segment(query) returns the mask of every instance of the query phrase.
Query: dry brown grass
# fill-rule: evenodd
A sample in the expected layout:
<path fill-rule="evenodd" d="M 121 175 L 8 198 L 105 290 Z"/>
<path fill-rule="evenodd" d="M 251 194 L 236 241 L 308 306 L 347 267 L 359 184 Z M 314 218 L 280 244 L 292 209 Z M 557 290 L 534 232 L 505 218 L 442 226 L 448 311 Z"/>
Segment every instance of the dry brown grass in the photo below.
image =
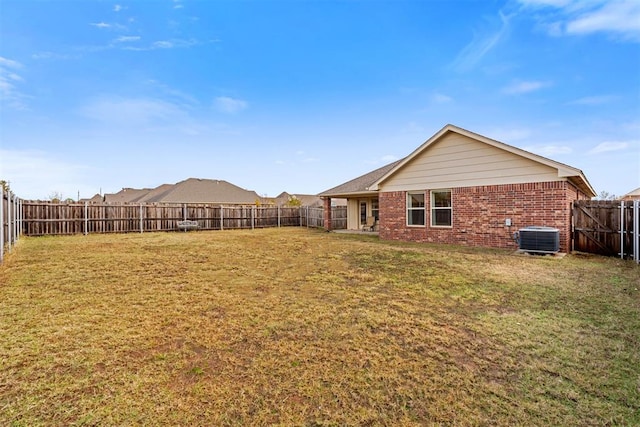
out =
<path fill-rule="evenodd" d="M 0 268 L 0 424 L 5 425 L 451 425 L 640 425 L 640 268 L 629 262 L 588 256 L 568 256 L 563 259 L 515 256 L 506 252 L 453 247 L 382 242 L 375 238 L 331 234 L 305 229 L 292 228 L 240 231 L 24 238 Z"/>

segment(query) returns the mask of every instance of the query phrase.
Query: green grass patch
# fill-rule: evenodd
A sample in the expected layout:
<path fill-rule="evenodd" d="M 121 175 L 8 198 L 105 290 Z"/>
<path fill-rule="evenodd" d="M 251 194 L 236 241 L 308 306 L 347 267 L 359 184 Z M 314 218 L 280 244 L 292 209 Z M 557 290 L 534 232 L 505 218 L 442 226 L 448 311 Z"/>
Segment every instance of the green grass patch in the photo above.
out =
<path fill-rule="evenodd" d="M 640 413 L 640 268 L 630 262 L 593 256 L 525 257 L 502 251 L 381 241 L 371 236 L 350 236 L 298 228 L 258 230 L 23 238 L 0 268 L 0 425 L 391 425 L 639 425 Z"/>

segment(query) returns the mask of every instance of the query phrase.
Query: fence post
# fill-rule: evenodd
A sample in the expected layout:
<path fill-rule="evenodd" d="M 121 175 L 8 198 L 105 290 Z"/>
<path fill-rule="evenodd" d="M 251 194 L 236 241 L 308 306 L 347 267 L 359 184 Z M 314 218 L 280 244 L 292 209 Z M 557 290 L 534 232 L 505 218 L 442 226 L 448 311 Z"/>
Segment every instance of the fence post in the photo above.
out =
<path fill-rule="evenodd" d="M 220 205 L 220 229 L 221 231 L 225 228 L 223 226 L 224 214 L 224 210 L 223 205 Z"/>
<path fill-rule="evenodd" d="M 251 211 L 251 227 L 253 231 L 255 224 L 256 210 L 255 212 L 256 207 L 254 206 L 252 206 Z"/>
<path fill-rule="evenodd" d="M 4 262 L 3 261 L 4 255 L 4 222 L 5 224 L 4 217 L 4 203 L 5 191 L 3 187 L 0 192 L 0 263 Z"/>
<path fill-rule="evenodd" d="M 15 206 L 16 210 L 16 216 L 15 233 L 16 241 L 19 240 L 20 236 L 20 199 L 16 198 Z"/>
<path fill-rule="evenodd" d="M 19 207 L 18 211 L 19 215 L 18 232 L 18 237 L 22 236 L 23 230 L 23 218 L 24 214 L 23 205 L 23 200 L 19 198 Z"/>
<path fill-rule="evenodd" d="M 13 244 L 15 245 L 18 240 L 18 199 L 14 193 L 13 198 Z"/>
<path fill-rule="evenodd" d="M 624 249 L 625 229 L 624 225 L 625 219 L 625 202 L 621 200 L 620 205 L 620 258 L 624 260 Z"/>
<path fill-rule="evenodd" d="M 88 203 L 89 202 L 85 201 L 84 206 L 84 235 L 88 235 Z"/>
<path fill-rule="evenodd" d="M 280 228 L 281 224 L 281 215 L 280 206 L 277 206 L 277 227 Z"/>
<path fill-rule="evenodd" d="M 9 190 L 8 192 L 7 215 L 7 247 L 8 251 L 11 251 L 12 245 L 12 227 L 11 210 L 12 198 L 12 194 Z"/>
<path fill-rule="evenodd" d="M 640 264 L 640 200 L 634 200 L 633 203 L 633 260 L 637 263 L 635 264 Z"/>
<path fill-rule="evenodd" d="M 143 233 L 143 204 L 141 203 L 139 208 L 140 224 L 140 233 Z"/>
<path fill-rule="evenodd" d="M 17 196 L 13 195 L 12 208 L 12 212 L 13 216 L 12 221 L 12 235 L 13 243 L 15 246 L 16 240 L 17 242 L 16 229 L 16 220 L 17 216 L 16 201 L 16 197 Z"/>

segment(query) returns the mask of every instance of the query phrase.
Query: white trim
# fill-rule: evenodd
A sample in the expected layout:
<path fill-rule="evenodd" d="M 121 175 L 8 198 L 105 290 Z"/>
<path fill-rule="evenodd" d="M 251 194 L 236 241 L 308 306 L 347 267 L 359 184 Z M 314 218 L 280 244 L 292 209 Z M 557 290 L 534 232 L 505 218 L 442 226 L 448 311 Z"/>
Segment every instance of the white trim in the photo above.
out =
<path fill-rule="evenodd" d="M 429 223 L 431 228 L 453 228 L 453 193 L 451 189 L 433 189 L 429 190 L 430 202 L 430 219 Z M 433 211 L 437 209 L 443 210 L 446 209 L 450 210 L 451 214 L 450 216 L 451 224 L 449 225 L 435 225 L 434 222 L 436 216 Z M 451 207 L 435 207 L 434 200 L 434 193 L 438 192 L 448 192 L 450 195 Z"/>
<path fill-rule="evenodd" d="M 426 191 L 422 190 L 423 191 L 407 191 L 405 199 L 405 222 L 407 227 L 418 228 L 427 228 L 427 221 L 426 198 Z M 409 202 L 411 195 L 416 195 L 420 193 L 423 197 L 423 204 L 422 209 L 424 214 L 423 218 L 424 222 L 423 224 L 409 224 L 409 212 L 410 208 L 409 206 Z M 417 211 L 421 208 L 413 208 L 412 206 L 411 211 Z"/>
<path fill-rule="evenodd" d="M 586 178 L 581 170 L 572 167 L 509 145 L 483 136 L 450 124 L 448 124 L 430 138 L 370 186 L 368 190 L 380 190 L 380 184 L 399 171 L 408 163 L 430 146 L 437 142 L 443 136 L 448 132 L 453 132 L 469 138 L 526 158 L 558 170 L 558 178 L 579 177 L 584 184 L 584 188 L 580 188 L 586 193 L 590 190 L 592 198 L 596 193 Z"/>

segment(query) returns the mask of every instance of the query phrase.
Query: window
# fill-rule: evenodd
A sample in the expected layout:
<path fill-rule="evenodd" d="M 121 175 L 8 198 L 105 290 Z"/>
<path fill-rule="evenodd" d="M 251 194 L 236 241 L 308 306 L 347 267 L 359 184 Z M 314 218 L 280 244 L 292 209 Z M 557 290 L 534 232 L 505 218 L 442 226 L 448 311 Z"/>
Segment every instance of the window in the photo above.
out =
<path fill-rule="evenodd" d="M 407 225 L 412 226 L 425 226 L 425 196 L 423 192 L 419 193 L 407 193 Z"/>
<path fill-rule="evenodd" d="M 372 202 L 372 215 L 375 219 L 377 222 L 379 219 L 379 200 L 377 199 L 373 199 Z"/>
<path fill-rule="evenodd" d="M 366 202 L 360 202 L 360 224 L 364 224 L 366 223 L 367 211 L 367 206 Z"/>
<path fill-rule="evenodd" d="M 452 205 L 451 190 L 436 190 L 431 192 L 431 226 L 438 227 L 452 227 Z"/>

